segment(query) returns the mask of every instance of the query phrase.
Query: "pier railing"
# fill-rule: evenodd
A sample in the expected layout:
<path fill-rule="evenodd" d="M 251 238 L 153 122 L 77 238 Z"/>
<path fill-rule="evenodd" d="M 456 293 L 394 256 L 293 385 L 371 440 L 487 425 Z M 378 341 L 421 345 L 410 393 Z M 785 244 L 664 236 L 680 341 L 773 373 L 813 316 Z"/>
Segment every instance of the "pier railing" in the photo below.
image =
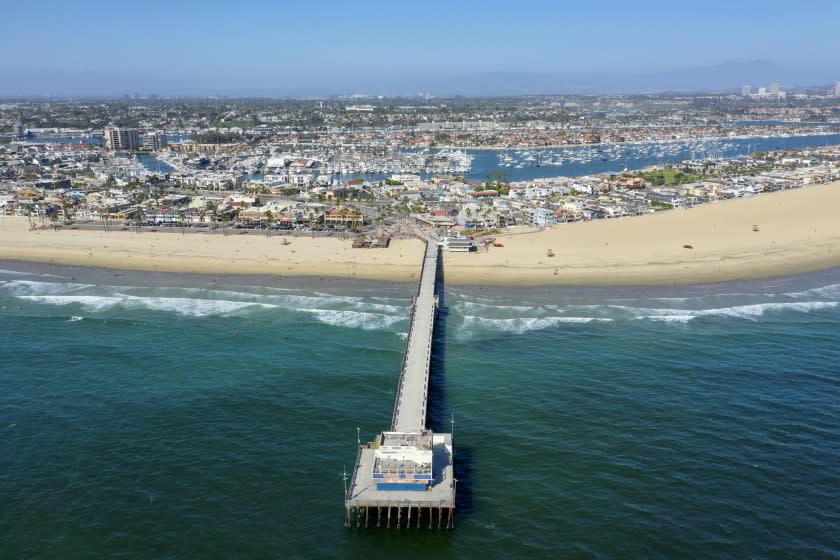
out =
<path fill-rule="evenodd" d="M 398 384 L 392 417 L 392 431 L 396 426 L 396 422 L 399 412 L 404 380 L 406 366 L 408 355 L 408 349 L 407 346 L 403 353 L 401 364 L 401 372 L 399 378 Z M 409 329 L 406 339 L 406 346 L 411 339 L 414 322 L 414 317 L 416 310 L 416 304 L 417 298 L 413 295 L 411 302 L 411 309 L 409 319 L 410 320 Z"/>
<path fill-rule="evenodd" d="M 353 481 L 355 481 L 361 464 L 362 451 L 363 447 L 359 445 L 356 461 L 350 478 L 351 484 L 347 489 L 345 498 L 345 502 L 349 501 L 352 497 L 353 491 Z"/>
<path fill-rule="evenodd" d="M 447 508 L 452 506 L 455 502 L 427 501 L 417 501 L 413 500 L 409 501 L 405 500 L 366 500 L 359 504 L 363 507 L 375 508 L 373 507 L 409 507 L 436 508 L 443 507 Z"/>
<path fill-rule="evenodd" d="M 432 241 L 427 240 L 427 244 L 424 253 L 423 261 L 421 266 L 420 277 L 416 295 L 412 297 L 409 330 L 406 339 L 406 349 L 403 354 L 401 369 L 392 416 L 392 430 L 396 429 L 397 420 L 399 413 L 408 356 L 408 351 L 414 329 L 414 320 L 417 309 L 417 302 L 423 288 L 423 280 L 427 264 L 429 248 Z M 429 341 L 427 341 L 426 362 L 426 374 L 428 382 L 428 370 L 430 364 L 431 346 L 431 336 Z M 427 398 L 428 384 L 427 382 L 424 389 L 423 402 L 425 403 Z M 425 418 L 425 404 L 423 410 L 423 418 Z"/>

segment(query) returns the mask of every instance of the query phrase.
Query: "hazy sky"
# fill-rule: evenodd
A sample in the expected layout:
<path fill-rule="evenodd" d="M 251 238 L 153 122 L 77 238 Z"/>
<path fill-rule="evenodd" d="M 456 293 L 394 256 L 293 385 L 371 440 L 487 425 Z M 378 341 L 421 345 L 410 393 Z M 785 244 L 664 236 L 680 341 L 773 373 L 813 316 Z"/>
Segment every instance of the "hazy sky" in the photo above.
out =
<path fill-rule="evenodd" d="M 78 75 L 92 81 L 103 80 L 129 90 L 145 83 L 147 90 L 188 85 L 198 88 L 353 88 L 367 80 L 422 83 L 417 77 L 441 78 L 486 72 L 580 73 L 585 72 L 643 72 L 717 64 L 727 61 L 768 60 L 793 69 L 838 68 L 840 1 L 801 0 L 659 1 L 442 1 L 275 1 L 197 2 L 176 0 L 132 2 L 66 1 L 15 2 L 3 0 L 0 34 L 0 75 L 37 75 L 60 88 Z"/>

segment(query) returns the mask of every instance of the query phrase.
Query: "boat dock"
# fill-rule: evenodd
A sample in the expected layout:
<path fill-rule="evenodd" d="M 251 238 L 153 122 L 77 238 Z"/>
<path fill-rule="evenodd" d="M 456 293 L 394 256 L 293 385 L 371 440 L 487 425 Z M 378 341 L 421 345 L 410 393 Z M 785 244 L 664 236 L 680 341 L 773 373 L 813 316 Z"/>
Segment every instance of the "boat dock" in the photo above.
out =
<path fill-rule="evenodd" d="M 390 430 L 380 433 L 374 441 L 360 445 L 350 484 L 345 496 L 345 526 L 407 527 L 454 528 L 455 491 L 453 438 L 451 433 L 434 433 L 426 427 L 431 351 L 439 296 L 435 293 L 439 248 L 434 241 L 427 241 L 419 287 L 412 303 L 411 320 L 395 401 Z"/>

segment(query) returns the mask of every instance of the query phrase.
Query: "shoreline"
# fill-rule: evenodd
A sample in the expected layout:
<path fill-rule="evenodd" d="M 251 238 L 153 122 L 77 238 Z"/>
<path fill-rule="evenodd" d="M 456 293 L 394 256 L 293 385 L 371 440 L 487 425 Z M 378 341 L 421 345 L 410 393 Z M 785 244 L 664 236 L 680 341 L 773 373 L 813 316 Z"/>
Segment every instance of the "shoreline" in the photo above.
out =
<path fill-rule="evenodd" d="M 722 136 L 713 136 L 693 138 L 646 140 L 632 140 L 620 142 L 602 142 L 596 143 L 588 142 L 573 144 L 563 144 L 516 146 L 475 146 L 453 145 L 437 145 L 429 149 L 458 150 L 477 150 L 502 151 L 557 149 L 580 148 L 602 146 L 631 145 L 661 144 L 676 143 L 687 141 L 711 141 L 744 140 L 818 136 L 832 136 L 840 133 L 829 131 L 820 131 L 816 132 L 808 132 L 771 135 L 765 134 Z"/>
<path fill-rule="evenodd" d="M 213 291 L 241 291 L 260 294 L 273 294 L 279 291 L 294 293 L 322 293 L 338 296 L 363 297 L 395 297 L 408 299 L 415 294 L 417 285 L 413 282 L 389 282 L 378 280 L 326 277 L 313 281 L 312 277 L 295 277 L 131 271 L 124 270 L 19 261 L 0 259 L 0 285 L 4 281 L 15 280 L 133 288 L 180 288 Z M 699 297 L 715 294 L 802 291 L 833 285 L 840 285 L 840 266 L 832 269 L 764 278 L 689 284 L 625 285 L 479 285 L 445 283 L 445 289 L 451 294 L 472 294 L 494 299 L 520 299 L 547 304 L 598 304 L 607 299 L 682 298 Z"/>
<path fill-rule="evenodd" d="M 840 182 L 836 182 L 634 217 L 562 224 L 540 232 L 521 234 L 496 234 L 503 247 L 484 247 L 476 253 L 444 253 L 444 271 L 448 286 L 650 286 L 686 285 L 798 275 L 840 267 L 840 224 L 834 209 L 840 205 Z M 320 282 L 325 278 L 411 283 L 419 278 L 423 243 L 416 239 L 394 239 L 388 249 L 352 249 L 350 239 L 296 237 L 286 246 L 280 237 L 185 235 L 175 232 L 149 232 L 85 230 L 29 230 L 27 218 L 0 217 L 0 260 L 151 273 L 174 273 L 215 276 L 279 278 L 306 278 Z"/>
<path fill-rule="evenodd" d="M 192 288 L 211 290 L 246 289 L 274 289 L 310 292 L 322 290 L 341 295 L 358 295 L 375 294 L 384 290 L 405 293 L 405 297 L 409 297 L 417 290 L 414 282 L 390 281 L 327 276 L 316 278 L 305 276 L 292 276 L 174 272 L 131 270 L 4 259 L 0 259 L 0 274 L 39 277 L 47 281 L 68 282 L 72 283 L 115 286 L 141 287 Z"/>

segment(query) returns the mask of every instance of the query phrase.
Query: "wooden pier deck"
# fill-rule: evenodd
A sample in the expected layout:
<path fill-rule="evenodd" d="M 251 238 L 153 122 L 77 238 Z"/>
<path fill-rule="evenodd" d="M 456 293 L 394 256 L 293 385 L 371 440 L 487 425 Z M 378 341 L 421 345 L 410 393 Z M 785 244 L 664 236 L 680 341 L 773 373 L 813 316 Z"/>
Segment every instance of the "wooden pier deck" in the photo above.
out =
<path fill-rule="evenodd" d="M 346 527 L 374 525 L 399 528 L 403 526 L 454 528 L 456 481 L 454 477 L 454 447 L 451 433 L 433 433 L 426 428 L 431 350 L 439 296 L 435 293 L 439 253 L 438 244 L 430 239 L 427 243 L 418 291 L 412 302 L 411 321 L 397 389 L 390 430 L 381 434 L 373 441 L 360 445 L 345 501 Z"/>
<path fill-rule="evenodd" d="M 428 243 L 426 249 L 418 292 L 413 302 L 410 328 L 407 339 L 407 347 L 404 357 L 394 409 L 391 430 L 395 432 L 411 432 L 425 429 L 432 339 L 437 306 L 437 298 L 435 292 L 435 286 L 438 254 L 439 250 L 436 244 Z"/>

